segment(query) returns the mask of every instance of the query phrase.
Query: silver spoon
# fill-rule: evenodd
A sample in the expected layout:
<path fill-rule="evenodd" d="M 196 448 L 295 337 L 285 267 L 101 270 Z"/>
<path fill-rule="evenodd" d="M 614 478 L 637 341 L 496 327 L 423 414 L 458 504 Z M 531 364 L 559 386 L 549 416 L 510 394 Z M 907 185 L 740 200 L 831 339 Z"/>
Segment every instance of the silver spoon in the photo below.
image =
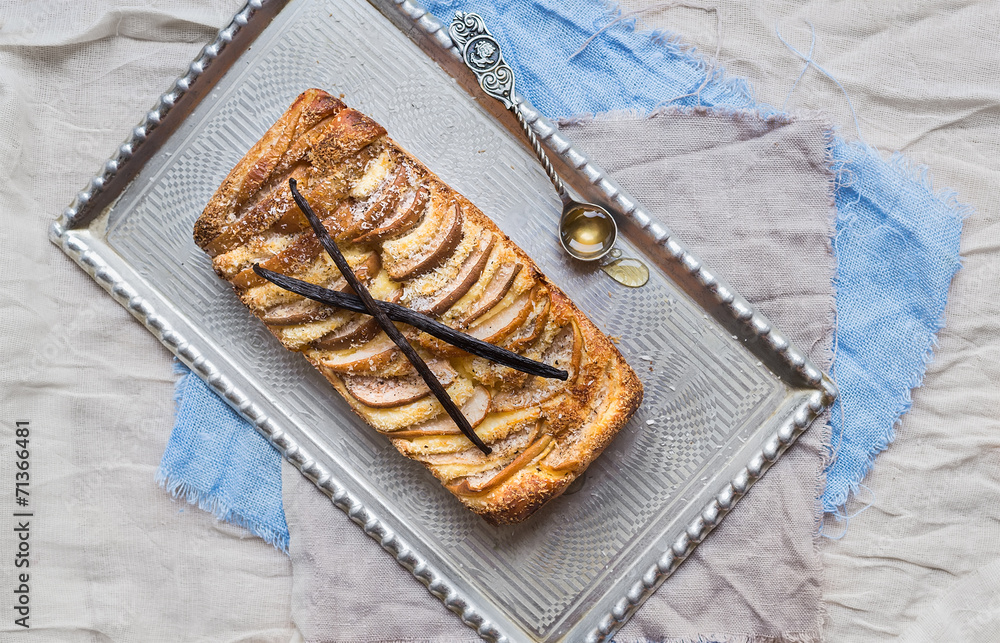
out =
<path fill-rule="evenodd" d="M 617 226 L 612 216 L 603 208 L 595 204 L 573 199 L 524 116 L 514 94 L 514 72 L 503 60 L 499 44 L 486 28 L 484 21 L 478 14 L 457 11 L 448 32 L 459 49 L 465 63 L 475 74 L 483 91 L 498 100 L 515 115 L 531 145 L 535 154 L 562 201 L 563 208 L 559 223 L 559 235 L 562 246 L 570 256 L 583 261 L 598 260 L 610 252 L 617 238 Z"/>

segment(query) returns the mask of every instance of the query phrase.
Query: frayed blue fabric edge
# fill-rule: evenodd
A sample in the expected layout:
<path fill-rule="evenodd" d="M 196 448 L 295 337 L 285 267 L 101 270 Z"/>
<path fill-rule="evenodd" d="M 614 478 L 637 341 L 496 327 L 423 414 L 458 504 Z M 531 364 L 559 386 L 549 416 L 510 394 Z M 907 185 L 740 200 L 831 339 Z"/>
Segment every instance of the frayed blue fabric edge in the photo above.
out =
<path fill-rule="evenodd" d="M 250 518 L 232 508 L 219 496 L 198 489 L 186 482 L 173 477 L 161 461 L 154 478 L 156 483 L 171 495 L 174 500 L 182 499 L 187 503 L 212 514 L 218 520 L 227 522 L 247 530 L 288 555 L 290 537 L 287 527 L 283 530 L 277 529 L 259 520 Z M 180 409 L 187 378 L 198 377 L 175 357 L 172 372 L 178 377 L 174 386 L 173 400 L 175 404 L 175 413 Z M 280 454 L 275 448 L 274 456 L 280 458 Z M 246 429 L 253 431 L 248 423 Z M 219 404 L 226 404 L 219 398 Z"/>
<path fill-rule="evenodd" d="M 945 311 L 950 292 L 950 284 L 940 304 L 938 313 L 930 327 L 930 337 L 920 356 L 920 364 L 908 381 L 905 390 L 894 411 L 894 418 L 880 433 L 865 462 L 847 476 L 846 485 L 834 492 L 827 486 L 820 497 L 824 513 L 830 514 L 839 520 L 848 520 L 852 517 L 845 512 L 846 506 L 850 499 L 861 491 L 862 482 L 872 470 L 878 455 L 887 449 L 895 439 L 898 427 L 913 405 L 912 392 L 923 385 L 927 369 L 934 359 L 934 352 L 938 345 L 938 333 L 946 326 Z M 960 223 L 976 212 L 971 204 L 960 202 L 956 190 L 949 188 L 934 190 L 932 173 L 929 166 L 915 162 L 896 150 L 887 159 L 876 149 L 860 141 L 846 142 L 842 137 L 837 137 L 855 151 L 879 159 L 903 178 L 925 191 L 927 196 L 941 203 L 944 211 Z M 951 275 L 952 280 L 962 266 L 959 243 L 961 234 L 961 227 L 957 233 L 953 269 Z M 835 456 L 824 471 L 825 476 L 837 465 Z M 839 412 L 840 399 L 830 413 Z M 839 290 L 839 282 L 835 276 L 834 287 Z M 831 434 L 831 441 L 835 442 L 837 438 Z"/>
<path fill-rule="evenodd" d="M 167 491 L 174 500 L 182 499 L 189 504 L 210 513 L 217 519 L 248 530 L 285 554 L 289 554 L 289 533 L 279 531 L 268 526 L 261 522 L 250 519 L 230 508 L 218 497 L 194 488 L 185 482 L 174 479 L 161 467 L 157 472 L 155 479 L 156 483 Z"/>
<path fill-rule="evenodd" d="M 650 43 L 664 48 L 671 55 L 688 64 L 695 72 L 709 77 L 707 83 L 713 84 L 721 90 L 719 97 L 727 101 L 727 105 L 710 105 L 718 108 L 752 112 L 763 118 L 789 115 L 769 105 L 755 101 L 752 85 L 746 78 L 728 75 L 724 67 L 713 63 L 699 52 L 697 48 L 686 41 L 682 35 L 666 29 L 642 29 L 637 26 L 638 17 L 629 17 L 617 23 L 628 29 L 637 36 L 648 38 Z M 620 19 L 623 14 L 621 5 L 614 0 L 602 0 L 605 10 L 604 19 L 610 22 Z M 668 100 L 660 107 L 671 106 L 672 101 Z M 652 115 L 656 109 L 646 112 Z M 697 103 L 689 106 L 693 107 L 701 105 Z"/>
<path fill-rule="evenodd" d="M 753 87 L 747 79 L 727 74 L 725 67 L 714 63 L 708 58 L 702 55 L 695 46 L 687 42 L 681 34 L 664 29 L 642 29 L 637 26 L 637 17 L 629 17 L 617 23 L 630 31 L 636 36 L 647 38 L 651 44 L 664 48 L 668 54 L 689 65 L 693 71 L 702 76 L 707 76 L 705 90 L 710 86 L 719 93 L 711 104 L 702 103 L 698 93 L 698 102 L 673 102 L 678 99 L 666 99 L 659 105 L 651 110 L 646 110 L 644 114 L 649 115 L 665 107 L 678 107 L 685 108 L 708 107 L 713 109 L 752 113 L 763 119 L 789 117 L 788 114 L 765 103 L 758 103 L 754 98 Z M 621 5 L 613 0 L 602 0 L 605 10 L 604 19 L 610 23 L 620 18 L 623 14 Z"/>

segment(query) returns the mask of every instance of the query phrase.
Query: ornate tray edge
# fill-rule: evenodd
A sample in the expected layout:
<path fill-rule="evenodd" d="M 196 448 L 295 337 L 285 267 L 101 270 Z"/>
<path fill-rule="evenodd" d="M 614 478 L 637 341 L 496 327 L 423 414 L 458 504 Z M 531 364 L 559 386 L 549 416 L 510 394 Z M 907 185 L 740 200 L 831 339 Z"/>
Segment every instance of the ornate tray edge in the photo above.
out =
<path fill-rule="evenodd" d="M 136 151 L 236 35 L 266 5 L 282 0 L 250 0 L 201 52 L 131 134 L 50 227 L 49 239 L 59 247 L 244 418 L 343 511 L 449 609 L 487 641 L 505 642 L 511 640 L 486 618 L 443 575 L 381 522 L 329 471 L 290 438 L 242 392 L 162 317 L 101 256 L 70 231 L 84 220 L 88 205 L 134 156 Z M 615 632 L 676 569 L 798 437 L 833 402 L 837 394 L 836 385 L 726 283 L 717 277 L 663 225 L 656 222 L 563 135 L 523 97 L 520 103 L 527 119 L 541 141 L 555 154 L 597 188 L 618 213 L 647 234 L 739 322 L 745 325 L 774 355 L 815 390 L 801 408 L 765 441 L 746 466 L 716 494 L 680 537 L 657 560 L 587 635 L 587 641 L 600 642 Z M 402 15 L 441 48 L 457 58 L 459 54 L 443 24 L 413 0 L 392 0 Z"/>

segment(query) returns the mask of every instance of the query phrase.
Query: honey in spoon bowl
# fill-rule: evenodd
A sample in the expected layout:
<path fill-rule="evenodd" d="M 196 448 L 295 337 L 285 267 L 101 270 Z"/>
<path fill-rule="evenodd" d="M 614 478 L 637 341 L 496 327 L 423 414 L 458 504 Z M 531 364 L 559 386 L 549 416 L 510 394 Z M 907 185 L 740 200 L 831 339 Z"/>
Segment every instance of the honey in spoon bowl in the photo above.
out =
<path fill-rule="evenodd" d="M 617 227 L 610 215 L 602 209 L 588 204 L 573 204 L 573 207 L 566 209 L 560 223 L 560 240 L 565 250 L 576 259 L 590 261 L 601 258 L 611 250 L 616 240 Z"/>

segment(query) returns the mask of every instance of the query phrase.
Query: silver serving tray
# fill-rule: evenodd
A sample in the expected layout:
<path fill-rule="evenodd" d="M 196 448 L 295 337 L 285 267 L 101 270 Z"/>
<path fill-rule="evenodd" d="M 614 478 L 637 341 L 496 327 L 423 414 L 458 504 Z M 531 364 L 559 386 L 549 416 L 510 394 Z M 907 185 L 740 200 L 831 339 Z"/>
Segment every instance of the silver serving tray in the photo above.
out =
<path fill-rule="evenodd" d="M 449 609 L 487 640 L 600 641 L 611 635 L 676 568 L 817 415 L 832 403 L 836 387 L 771 325 L 526 103 L 525 112 L 572 187 L 616 214 L 622 233 L 618 246 L 628 256 L 642 256 L 651 267 L 650 283 L 638 290 L 621 287 L 593 268 L 570 262 L 555 238 L 560 202 L 518 134 L 514 119 L 478 89 L 441 24 L 411 0 L 252 0 L 204 51 L 53 225 L 50 238 L 201 377 Z M 421 466 L 400 456 L 387 440 L 364 425 L 301 356 L 285 351 L 212 272 L 209 259 L 191 241 L 192 224 L 226 173 L 303 89 L 314 86 L 345 96 L 350 105 L 373 116 L 400 143 L 492 217 L 607 334 L 621 338 L 618 347 L 643 380 L 646 396 L 641 408 L 577 486 L 519 526 L 493 528 L 465 509 Z"/>

